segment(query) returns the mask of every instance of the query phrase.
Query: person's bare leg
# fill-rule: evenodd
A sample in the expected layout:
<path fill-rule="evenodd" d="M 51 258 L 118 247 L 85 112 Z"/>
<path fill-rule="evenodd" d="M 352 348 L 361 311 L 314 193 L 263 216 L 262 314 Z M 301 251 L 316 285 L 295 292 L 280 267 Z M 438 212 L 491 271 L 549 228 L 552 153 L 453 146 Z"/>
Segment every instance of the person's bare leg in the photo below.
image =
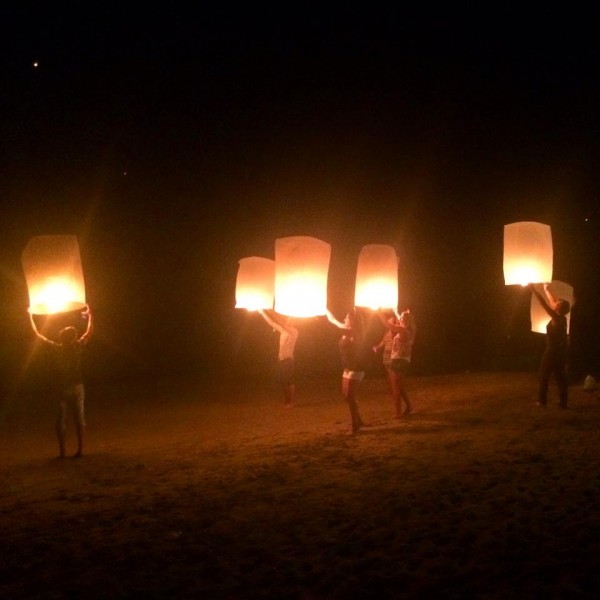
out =
<path fill-rule="evenodd" d="M 77 433 L 78 448 L 76 453 L 74 454 L 74 458 L 79 458 L 83 456 L 83 451 L 84 431 L 85 427 L 83 424 L 77 423 L 76 429 Z"/>
<path fill-rule="evenodd" d="M 404 377 L 399 374 L 398 379 L 398 392 L 400 400 L 400 404 L 404 401 L 405 407 L 402 413 L 404 416 L 408 416 L 412 411 L 412 405 L 408 394 L 405 388 L 405 384 Z"/>
<path fill-rule="evenodd" d="M 394 413 L 393 417 L 396 419 L 401 418 L 402 414 L 402 410 L 401 401 L 398 378 L 398 374 L 394 371 L 390 371 L 390 384 L 391 390 L 392 402 Z"/>
<path fill-rule="evenodd" d="M 295 387 L 294 383 L 289 385 L 285 385 L 283 389 L 284 391 L 284 399 L 286 407 L 291 407 L 294 405 L 295 397 Z"/>
<path fill-rule="evenodd" d="M 79 458 L 83 456 L 84 435 L 85 427 L 84 407 L 83 402 L 84 402 L 83 397 L 76 396 L 73 400 L 72 411 L 74 420 L 76 425 L 77 443 L 77 452 L 72 456 L 75 458 Z"/>
<path fill-rule="evenodd" d="M 56 433 L 59 446 L 59 458 L 64 458 L 66 454 L 66 422 L 64 412 L 62 409 L 59 412 L 56 423 Z"/>
<path fill-rule="evenodd" d="M 412 411 L 412 405 L 410 399 L 408 395 L 404 389 L 402 389 L 401 393 L 401 397 L 404 402 L 405 406 L 405 408 L 402 414 L 407 417 Z"/>
<path fill-rule="evenodd" d="M 393 418 L 399 418 L 399 413 L 397 405 L 396 395 L 395 372 L 388 368 L 387 376 L 392 404 L 393 412 Z"/>
<path fill-rule="evenodd" d="M 360 416 L 356 399 L 356 390 L 358 382 L 349 379 L 345 379 L 347 384 L 345 388 L 346 390 L 345 398 L 348 404 L 351 417 L 351 430 L 352 434 L 356 434 L 364 424 Z"/>

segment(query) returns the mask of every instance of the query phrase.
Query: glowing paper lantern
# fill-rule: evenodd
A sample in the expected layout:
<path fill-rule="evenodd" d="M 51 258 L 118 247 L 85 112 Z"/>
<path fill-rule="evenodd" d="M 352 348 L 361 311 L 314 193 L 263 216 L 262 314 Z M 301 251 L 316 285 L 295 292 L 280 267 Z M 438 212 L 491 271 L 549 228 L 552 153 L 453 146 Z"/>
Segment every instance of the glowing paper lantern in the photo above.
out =
<path fill-rule="evenodd" d="M 278 238 L 275 243 L 275 309 L 278 313 L 295 317 L 312 317 L 326 314 L 327 302 L 327 284 L 331 247 L 328 243 L 311 237 L 303 236 Z"/>
<path fill-rule="evenodd" d="M 356 274 L 355 297 L 355 306 L 370 308 L 375 310 L 380 308 L 397 309 L 398 303 L 398 259 L 392 246 L 376 244 L 363 246 L 359 255 Z"/>
<path fill-rule="evenodd" d="M 531 331 L 539 333 L 546 333 L 546 326 L 550 319 L 549 315 L 544 309 L 535 294 L 532 294 L 530 311 L 531 325 Z M 549 285 L 549 292 L 557 299 L 563 299 L 568 301 L 572 305 L 573 303 L 574 291 L 572 286 L 559 280 L 553 280 Z M 569 332 L 570 326 L 570 313 L 566 315 L 567 321 L 567 332 Z"/>
<path fill-rule="evenodd" d="M 253 256 L 241 259 L 239 263 L 236 285 L 236 303 L 235 307 L 254 311 L 260 309 L 269 309 L 273 307 L 274 295 L 275 265 L 275 261 L 267 258 Z"/>
<path fill-rule="evenodd" d="M 31 313 L 40 315 L 62 313 L 82 309 L 86 304 L 84 280 L 78 244 L 76 236 L 68 235 L 44 235 L 31 238 L 22 254 L 22 264 L 28 289 Z"/>
<path fill-rule="evenodd" d="M 523 286 L 530 283 L 547 282 L 551 281 L 552 277 L 553 253 L 552 238 L 550 226 L 535 222 L 520 222 L 504 225 L 504 276 L 506 285 L 518 284 Z"/>

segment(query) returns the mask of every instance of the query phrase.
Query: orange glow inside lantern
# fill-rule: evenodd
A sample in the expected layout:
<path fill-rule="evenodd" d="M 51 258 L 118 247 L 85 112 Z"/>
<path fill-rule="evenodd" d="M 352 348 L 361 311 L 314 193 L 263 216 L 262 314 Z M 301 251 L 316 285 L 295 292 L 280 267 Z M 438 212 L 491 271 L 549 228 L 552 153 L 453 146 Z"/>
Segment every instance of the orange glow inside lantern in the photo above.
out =
<path fill-rule="evenodd" d="M 240 259 L 239 264 L 236 285 L 236 303 L 235 308 L 246 309 L 250 311 L 255 311 L 259 309 L 269 309 L 273 307 L 274 295 L 275 261 L 267 258 L 253 256 Z"/>
<path fill-rule="evenodd" d="M 85 292 L 85 286 L 77 238 L 71 235 L 45 235 L 31 238 L 22 254 L 22 264 L 28 289 L 30 305 L 29 309 L 32 314 L 54 314 L 82 309 L 86 305 Z"/>
<path fill-rule="evenodd" d="M 375 310 L 380 308 L 397 309 L 398 303 L 398 259 L 392 246 L 377 244 L 363 246 L 359 255 L 356 274 L 355 297 L 355 306 L 364 307 Z"/>
<path fill-rule="evenodd" d="M 535 294 L 532 294 L 530 310 L 531 328 L 531 332 L 546 333 L 546 326 L 550 319 L 549 315 L 544 309 Z M 567 300 L 572 306 L 574 295 L 574 290 L 572 286 L 567 283 L 557 280 L 553 280 L 549 285 L 549 290 L 556 299 L 562 299 Z M 570 331 L 570 313 L 566 315 L 567 321 L 567 331 Z"/>
<path fill-rule="evenodd" d="M 530 283 L 548 282 L 552 280 L 553 254 L 552 236 L 550 226 L 535 222 L 519 222 L 505 225 L 504 230 L 504 260 L 503 264 L 505 284 L 510 285 L 516 284 L 525 286 Z"/>
<path fill-rule="evenodd" d="M 294 236 L 277 239 L 275 243 L 275 309 L 278 313 L 295 317 L 312 317 L 326 314 L 327 304 L 327 285 L 331 246 L 327 243 L 312 237 L 304 236 Z"/>

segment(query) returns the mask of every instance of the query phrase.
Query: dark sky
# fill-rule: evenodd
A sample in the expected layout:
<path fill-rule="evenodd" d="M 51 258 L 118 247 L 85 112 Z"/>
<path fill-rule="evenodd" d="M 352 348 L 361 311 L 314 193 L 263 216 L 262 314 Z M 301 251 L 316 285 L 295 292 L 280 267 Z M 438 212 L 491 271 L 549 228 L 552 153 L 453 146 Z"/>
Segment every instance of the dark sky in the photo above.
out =
<path fill-rule="evenodd" d="M 24 6 L 1 9 L 0 169 L 2 310 L 5 318 L 3 371 L 10 380 L 31 340 L 22 314 L 28 304 L 19 256 L 30 235 L 70 232 L 79 235 L 88 293 L 99 323 L 94 353 L 106 372 L 210 369 L 252 363 L 248 356 L 273 356 L 274 341 L 263 323 L 233 310 L 237 260 L 250 255 L 272 256 L 275 237 L 310 234 L 331 243 L 330 306 L 341 315 L 352 303 L 355 261 L 364 243 L 394 244 L 400 257 L 401 302 L 412 305 L 420 325 L 420 362 L 428 371 L 498 366 L 498 356 L 520 351 L 506 345 L 524 328 L 518 317 L 529 300 L 522 291 L 503 286 L 502 239 L 504 223 L 531 219 L 552 225 L 556 278 L 575 284 L 579 300 L 574 320 L 578 348 L 596 345 L 595 307 L 600 269 L 598 264 L 599 46 L 591 15 L 523 12 L 410 11 L 398 8 L 268 7 L 174 8 L 167 4 L 154 8 L 84 6 L 78 9 Z M 331 342 L 315 323 L 309 323 L 305 348 Z M 582 368 L 593 367 L 580 349 Z"/>

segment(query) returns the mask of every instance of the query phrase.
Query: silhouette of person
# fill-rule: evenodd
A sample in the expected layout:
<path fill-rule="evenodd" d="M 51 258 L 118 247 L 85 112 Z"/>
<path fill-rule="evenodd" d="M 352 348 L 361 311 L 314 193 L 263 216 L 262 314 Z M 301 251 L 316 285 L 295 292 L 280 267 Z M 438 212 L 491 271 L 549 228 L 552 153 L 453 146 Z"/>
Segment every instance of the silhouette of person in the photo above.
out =
<path fill-rule="evenodd" d="M 359 413 L 356 397 L 359 386 L 365 375 L 366 355 L 368 351 L 365 347 L 363 317 L 355 307 L 346 316 L 342 323 L 327 309 L 326 315 L 329 322 L 345 332 L 339 342 L 339 347 L 343 371 L 342 376 L 342 394 L 348 405 L 351 418 L 351 434 L 355 434 L 365 425 Z"/>
<path fill-rule="evenodd" d="M 566 315 L 570 312 L 571 306 L 566 299 L 556 299 L 549 290 L 548 284 L 543 284 L 544 296 L 539 292 L 534 285 L 530 284 L 531 290 L 537 297 L 550 319 L 546 327 L 546 346 L 541 361 L 539 371 L 539 386 L 538 405 L 546 407 L 549 382 L 553 374 L 559 391 L 559 406 L 564 409 L 568 408 L 568 382 L 566 370 L 567 363 L 568 345 L 567 320 Z"/>
<path fill-rule="evenodd" d="M 262 308 L 258 311 L 269 325 L 280 334 L 279 342 L 278 361 L 278 380 L 283 390 L 285 407 L 293 407 L 295 400 L 295 363 L 294 352 L 299 333 L 298 329 L 294 326 L 292 317 L 284 317 L 273 312 L 273 317 L 269 316 Z"/>
<path fill-rule="evenodd" d="M 82 316 L 88 320 L 85 332 L 79 338 L 77 329 L 73 326 L 69 326 L 60 330 L 57 341 L 50 340 L 38 331 L 32 313 L 29 313 L 32 328 L 37 337 L 53 352 L 56 363 L 56 378 L 60 393 L 56 426 L 56 431 L 59 447 L 59 457 L 64 458 L 66 454 L 66 442 L 67 412 L 71 412 L 75 420 L 77 436 L 77 451 L 74 455 L 77 459 L 83 455 L 83 450 L 85 423 L 84 401 L 85 397 L 81 364 L 81 356 L 84 348 L 89 341 L 93 330 L 93 321 L 92 312 L 87 304 Z"/>

